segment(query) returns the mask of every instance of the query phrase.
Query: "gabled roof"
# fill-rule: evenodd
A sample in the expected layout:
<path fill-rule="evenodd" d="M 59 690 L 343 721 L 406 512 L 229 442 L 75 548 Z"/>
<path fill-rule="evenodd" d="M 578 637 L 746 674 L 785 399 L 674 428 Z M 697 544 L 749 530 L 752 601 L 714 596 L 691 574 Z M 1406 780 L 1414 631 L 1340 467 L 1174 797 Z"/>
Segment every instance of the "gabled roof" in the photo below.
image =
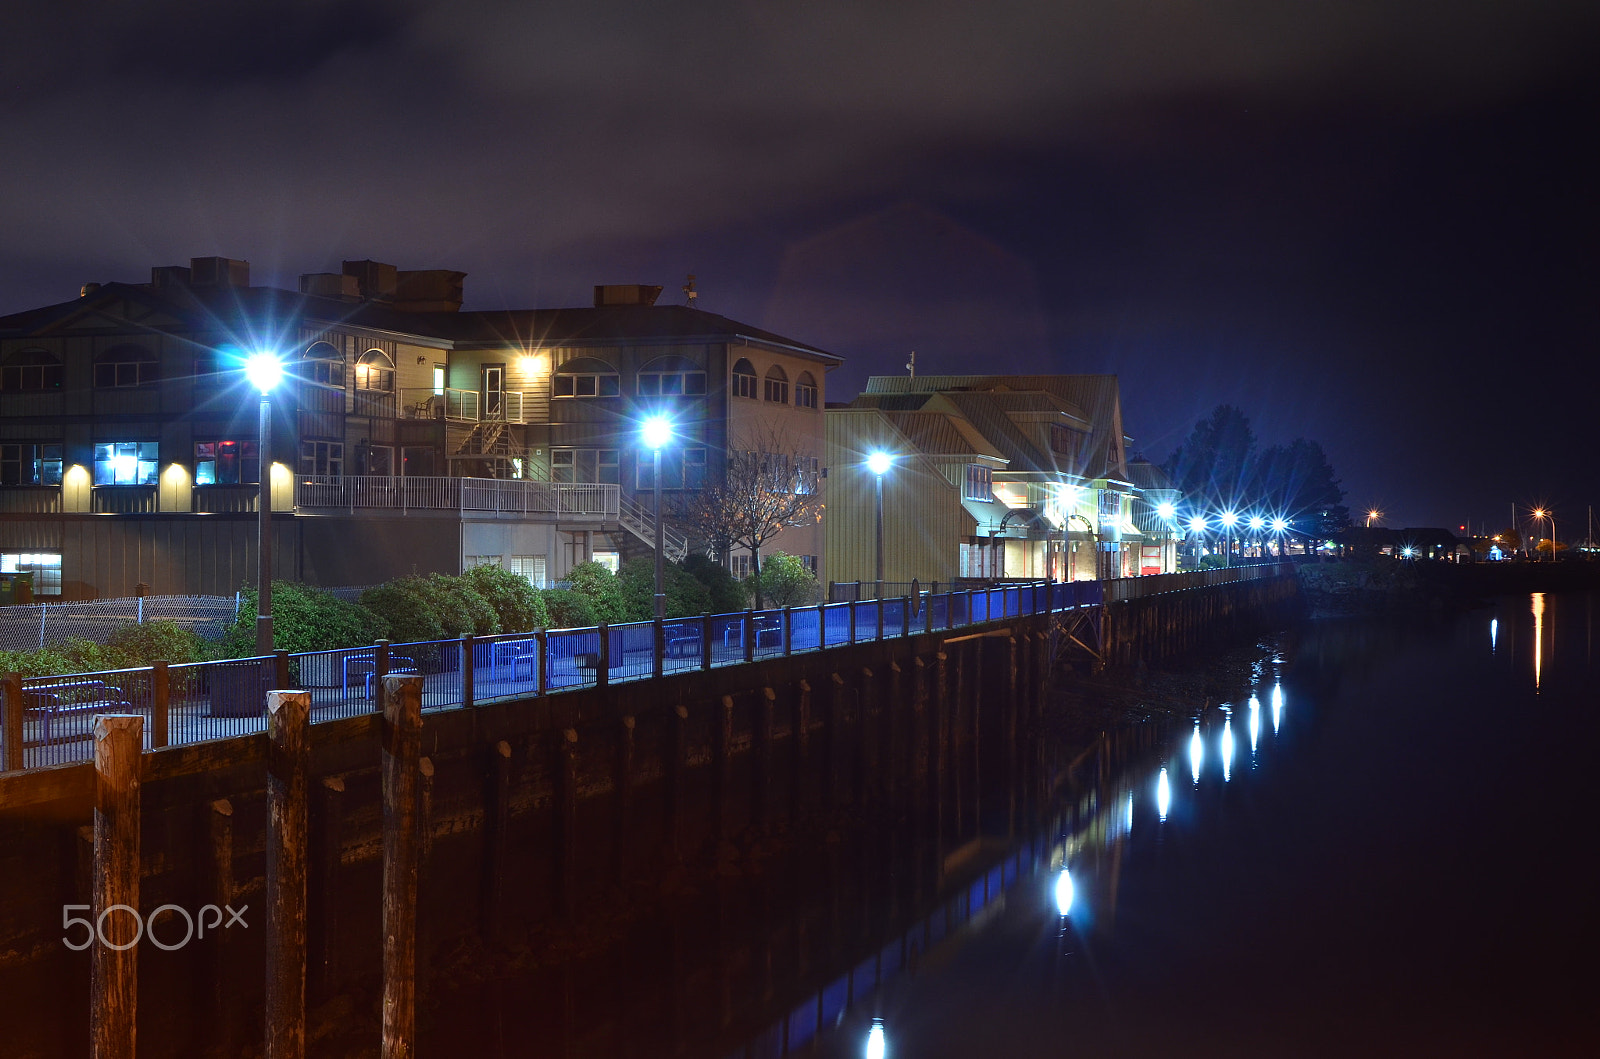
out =
<path fill-rule="evenodd" d="M 843 361 L 838 355 L 719 315 L 683 306 L 621 305 L 581 308 L 410 313 L 376 301 L 355 302 L 264 287 L 222 288 L 171 287 L 158 290 L 139 284 L 108 283 L 85 297 L 0 318 L 0 335 L 13 337 L 39 335 L 71 327 L 74 320 L 117 304 L 133 304 L 182 323 L 190 331 L 272 331 L 281 336 L 302 328 L 323 328 L 344 325 L 464 346 L 518 346 L 642 344 L 696 340 L 711 342 L 744 341 L 799 353 L 832 367 Z M 137 328 L 145 325 L 130 316 L 125 323 Z"/>
<path fill-rule="evenodd" d="M 952 416 L 931 411 L 911 412 L 889 411 L 880 409 L 885 419 L 895 426 L 918 451 L 931 456 L 983 457 L 1003 462 L 1005 458 L 976 431 Z"/>

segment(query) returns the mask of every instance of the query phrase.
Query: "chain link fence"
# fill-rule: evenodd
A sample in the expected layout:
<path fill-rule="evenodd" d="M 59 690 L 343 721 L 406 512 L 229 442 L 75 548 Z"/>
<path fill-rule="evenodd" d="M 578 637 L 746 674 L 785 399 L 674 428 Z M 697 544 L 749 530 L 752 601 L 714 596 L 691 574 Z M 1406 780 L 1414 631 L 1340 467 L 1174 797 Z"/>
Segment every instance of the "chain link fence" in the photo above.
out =
<path fill-rule="evenodd" d="M 167 620 L 189 629 L 205 640 L 219 640 L 240 611 L 241 596 L 229 596 L 154 596 L 58 603 L 35 603 L 0 607 L 0 649 L 16 651 L 40 649 L 76 637 L 104 644 L 114 629 L 124 623 Z"/>

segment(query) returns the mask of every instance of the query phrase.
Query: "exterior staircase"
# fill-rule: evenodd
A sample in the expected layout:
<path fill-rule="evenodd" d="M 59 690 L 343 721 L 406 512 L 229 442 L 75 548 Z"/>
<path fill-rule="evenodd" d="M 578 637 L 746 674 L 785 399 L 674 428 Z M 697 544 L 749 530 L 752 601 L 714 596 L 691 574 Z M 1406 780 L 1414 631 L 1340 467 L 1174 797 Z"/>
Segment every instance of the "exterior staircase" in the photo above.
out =
<path fill-rule="evenodd" d="M 646 544 L 653 551 L 655 547 L 655 525 L 653 513 L 625 494 L 620 497 L 619 520 L 622 526 Z M 665 557 L 671 561 L 680 562 L 686 557 L 688 548 L 687 538 L 669 525 L 663 527 L 663 538 Z"/>
<path fill-rule="evenodd" d="M 454 443 L 450 460 L 470 460 L 478 462 L 489 477 L 498 479 L 513 477 L 512 458 L 517 455 L 511 448 L 511 435 L 504 420 L 487 420 L 477 422 L 451 439 Z"/>

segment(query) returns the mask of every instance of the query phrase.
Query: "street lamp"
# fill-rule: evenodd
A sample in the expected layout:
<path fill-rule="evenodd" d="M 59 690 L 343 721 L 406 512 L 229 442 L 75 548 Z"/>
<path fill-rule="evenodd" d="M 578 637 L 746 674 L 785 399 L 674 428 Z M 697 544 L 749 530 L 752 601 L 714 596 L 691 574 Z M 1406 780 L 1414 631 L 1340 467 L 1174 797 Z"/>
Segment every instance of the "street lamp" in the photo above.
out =
<path fill-rule="evenodd" d="M 1535 520 L 1548 519 L 1550 524 L 1551 559 L 1554 560 L 1556 556 L 1553 511 L 1548 511 L 1542 508 L 1536 508 L 1530 513 Z M 1535 541 L 1533 550 L 1537 554 L 1537 541 Z"/>
<path fill-rule="evenodd" d="M 884 577 L 884 513 L 883 490 L 884 476 L 892 464 L 894 458 L 888 453 L 878 450 L 869 454 L 867 461 L 868 469 L 875 475 L 876 518 L 875 522 L 876 560 L 875 566 L 876 598 L 882 599 Z"/>
<path fill-rule="evenodd" d="M 1239 516 L 1231 510 L 1225 510 L 1219 518 L 1226 531 L 1224 537 L 1226 560 L 1226 564 L 1231 567 L 1232 563 L 1232 537 L 1233 531 L 1239 520 Z"/>
<path fill-rule="evenodd" d="M 658 619 L 665 618 L 664 565 L 664 525 L 662 519 L 662 478 L 661 473 L 662 449 L 673 437 L 672 423 L 664 416 L 656 415 L 648 418 L 641 424 L 641 440 L 653 453 L 653 493 L 655 552 L 655 579 L 654 616 Z"/>
<path fill-rule="evenodd" d="M 1197 571 L 1201 565 L 1201 552 L 1203 548 L 1203 536 L 1207 528 L 1207 521 L 1202 515 L 1195 515 L 1189 521 L 1189 529 L 1195 535 L 1196 541 L 1194 564 Z"/>
<path fill-rule="evenodd" d="M 1374 520 L 1381 519 L 1383 513 L 1373 508 L 1366 513 L 1366 528 L 1371 528 L 1372 524 Z"/>
<path fill-rule="evenodd" d="M 1285 555 L 1285 546 L 1284 535 L 1290 523 L 1281 517 L 1277 517 L 1272 520 L 1272 528 L 1274 532 L 1278 537 L 1278 556 L 1281 560 Z"/>
<path fill-rule="evenodd" d="M 279 355 L 266 351 L 259 351 L 246 357 L 244 370 L 248 380 L 260 393 L 258 437 L 258 601 L 256 627 L 256 655 L 262 656 L 272 653 L 274 646 L 272 618 L 271 452 L 271 417 L 270 394 L 283 378 L 283 365 Z"/>

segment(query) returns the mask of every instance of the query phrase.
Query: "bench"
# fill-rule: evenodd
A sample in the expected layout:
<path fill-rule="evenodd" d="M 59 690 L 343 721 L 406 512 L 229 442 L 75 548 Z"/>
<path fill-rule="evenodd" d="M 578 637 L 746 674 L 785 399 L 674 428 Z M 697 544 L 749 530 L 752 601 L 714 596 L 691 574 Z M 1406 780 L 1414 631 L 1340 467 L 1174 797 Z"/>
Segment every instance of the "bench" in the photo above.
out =
<path fill-rule="evenodd" d="M 700 652 L 701 639 L 697 632 L 693 634 L 675 635 L 666 637 L 664 647 L 666 657 L 679 657 L 698 656 Z"/>
<path fill-rule="evenodd" d="M 24 701 L 26 710 L 37 717 L 39 739 L 32 741 L 34 745 L 50 744 L 57 738 L 67 738 L 67 733 L 51 730 L 57 719 L 83 716 L 106 712 L 125 713 L 133 711 L 133 706 L 125 698 L 122 689 L 100 680 L 87 680 L 24 687 Z M 92 730 L 71 733 L 73 739 L 92 737 Z"/>
<path fill-rule="evenodd" d="M 352 677 L 359 678 L 367 699 L 373 699 L 377 666 L 375 653 L 368 652 L 346 656 L 342 664 L 342 696 L 348 701 Z M 418 669 L 413 658 L 391 654 L 386 675 L 417 673 Z"/>

